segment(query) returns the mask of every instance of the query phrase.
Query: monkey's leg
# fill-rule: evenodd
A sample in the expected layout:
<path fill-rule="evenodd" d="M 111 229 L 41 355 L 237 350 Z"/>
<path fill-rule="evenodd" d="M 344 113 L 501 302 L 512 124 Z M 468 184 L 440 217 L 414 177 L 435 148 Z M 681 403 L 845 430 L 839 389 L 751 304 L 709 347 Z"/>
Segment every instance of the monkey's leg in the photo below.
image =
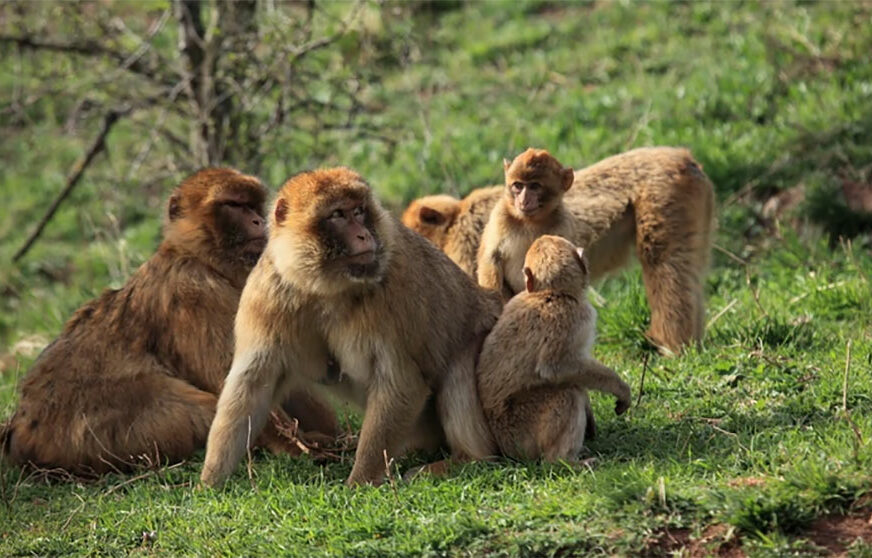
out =
<path fill-rule="evenodd" d="M 645 260 L 644 253 L 639 255 L 642 263 L 643 278 L 651 313 L 651 323 L 647 334 L 652 341 L 674 353 L 678 353 L 682 347 L 696 340 L 701 333 L 702 287 L 698 274 L 689 261 L 689 256 L 685 254 L 675 254 L 661 262 L 655 263 Z"/>
<path fill-rule="evenodd" d="M 615 414 L 621 414 L 629 408 L 631 401 L 631 391 L 629 385 L 624 382 L 616 372 L 609 367 L 604 365 L 592 357 L 588 357 L 583 360 L 579 371 L 578 384 L 588 389 L 594 389 L 613 394 L 617 399 Z"/>
<path fill-rule="evenodd" d="M 396 456 L 403 447 L 412 427 L 424 409 L 429 393 L 429 389 L 414 366 L 402 370 L 391 365 L 381 374 L 376 370 L 377 376 L 370 385 L 364 418 L 356 452 L 354 465 L 346 484 L 350 486 L 370 483 L 378 485 L 382 483 L 386 470 L 386 452 L 388 460 Z"/>
<path fill-rule="evenodd" d="M 473 342 L 457 355 L 437 395 L 438 410 L 449 446 L 454 458 L 462 460 L 467 459 L 484 459 L 494 454 L 496 447 L 485 417 L 478 393 L 475 375 L 475 362 L 481 345 L 477 342 Z"/>
<path fill-rule="evenodd" d="M 542 452 L 541 456 L 543 460 L 550 462 L 561 460 L 576 460 L 583 446 L 587 424 L 587 409 L 591 406 L 586 390 L 578 389 L 555 388 L 543 398 L 541 405 L 543 412 L 539 417 L 538 444 Z"/>
<path fill-rule="evenodd" d="M 272 363 L 279 358 L 251 353 L 237 356 L 227 377 L 218 402 L 215 418 L 209 431 L 206 456 L 200 480 L 210 486 L 218 485 L 228 478 L 243 456 L 247 448 L 251 446 L 264 426 L 269 415 L 279 368 Z"/>
<path fill-rule="evenodd" d="M 529 460 L 542 459 L 547 461 L 574 460 L 582 448 L 587 424 L 587 414 L 584 409 L 590 405 L 586 390 L 574 387 L 568 387 L 564 385 L 558 386 L 547 385 L 535 388 L 513 397 L 506 413 L 495 418 L 493 425 L 501 452 L 508 457 Z"/>
<path fill-rule="evenodd" d="M 216 399 L 214 395 L 200 390 L 181 380 L 167 376 L 160 367 L 131 377 L 112 382 L 106 380 L 87 387 L 88 391 L 81 385 L 57 386 L 61 389 L 80 392 L 72 408 L 59 409 L 47 407 L 44 402 L 24 402 L 13 420 L 9 452 L 13 461 L 47 467 L 58 467 L 69 471 L 86 474 L 128 469 L 144 460 L 149 463 L 176 462 L 187 458 L 204 444 L 215 409 Z"/>

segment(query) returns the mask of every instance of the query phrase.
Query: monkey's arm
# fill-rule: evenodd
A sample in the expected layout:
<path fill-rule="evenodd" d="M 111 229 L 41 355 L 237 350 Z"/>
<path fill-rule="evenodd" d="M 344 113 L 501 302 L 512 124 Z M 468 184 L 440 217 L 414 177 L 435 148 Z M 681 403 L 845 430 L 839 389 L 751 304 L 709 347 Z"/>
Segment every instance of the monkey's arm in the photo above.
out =
<path fill-rule="evenodd" d="M 345 484 L 352 486 L 370 483 L 381 484 L 385 475 L 389 460 L 395 457 L 401 452 L 414 423 L 423 410 L 430 391 L 413 360 L 384 355 L 376 365 L 375 376 L 369 387 L 364 418 L 352 470 Z"/>
<path fill-rule="evenodd" d="M 562 339 L 543 343 L 537 363 L 536 372 L 542 379 L 553 381 L 569 381 L 585 389 L 593 389 L 613 394 L 617 397 L 616 414 L 622 414 L 630 405 L 630 388 L 619 376 L 615 371 L 601 363 L 592 357 L 585 357 L 580 355 L 566 342 L 570 339 Z M 568 346 L 556 346 L 562 344 Z"/>
<path fill-rule="evenodd" d="M 623 414 L 629 407 L 631 403 L 631 391 L 629 385 L 621 379 L 619 375 L 613 370 L 592 357 L 580 359 L 577 377 L 579 384 L 588 389 L 594 389 L 613 394 L 617 399 L 615 410 L 616 414 Z"/>
<path fill-rule="evenodd" d="M 276 347 L 268 348 L 245 348 L 236 352 L 233 363 L 219 398 L 215 417 L 211 426 L 207 443 L 207 451 L 201 477 L 203 483 L 210 486 L 220 485 L 233 471 L 247 449 L 252 445 L 265 424 L 271 409 L 277 379 L 280 373 L 281 356 Z"/>
<path fill-rule="evenodd" d="M 485 243 L 486 236 L 482 243 L 477 272 L 479 285 L 485 288 L 493 290 L 500 294 L 504 302 L 512 298 L 513 294 L 511 290 L 506 283 L 504 273 L 504 257 L 499 248 L 499 245 L 493 246 Z"/>

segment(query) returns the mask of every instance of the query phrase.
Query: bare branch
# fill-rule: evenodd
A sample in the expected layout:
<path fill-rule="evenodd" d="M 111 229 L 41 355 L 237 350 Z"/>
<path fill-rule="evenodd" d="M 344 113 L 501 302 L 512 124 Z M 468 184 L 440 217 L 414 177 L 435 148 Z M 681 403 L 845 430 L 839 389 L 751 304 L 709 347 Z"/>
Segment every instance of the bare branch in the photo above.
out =
<path fill-rule="evenodd" d="M 13 256 L 13 261 L 16 262 L 26 254 L 38 238 L 61 204 L 69 195 L 79 182 L 85 171 L 99 153 L 105 149 L 105 140 L 112 128 L 122 116 L 129 114 L 132 109 L 128 107 L 110 110 L 104 117 L 103 125 L 100 131 L 83 157 L 73 167 L 65 186 L 57 196 L 24 244 Z"/>
<path fill-rule="evenodd" d="M 114 50 L 94 40 L 85 40 L 73 42 L 67 42 L 51 40 L 38 40 L 28 36 L 0 35 L 0 42 L 11 43 L 15 44 L 21 48 L 25 48 L 33 50 L 41 50 L 94 57 L 104 57 L 114 60 L 124 69 L 163 85 L 173 85 L 168 76 L 162 75 L 153 67 L 142 59 L 142 53 L 126 53 Z"/>

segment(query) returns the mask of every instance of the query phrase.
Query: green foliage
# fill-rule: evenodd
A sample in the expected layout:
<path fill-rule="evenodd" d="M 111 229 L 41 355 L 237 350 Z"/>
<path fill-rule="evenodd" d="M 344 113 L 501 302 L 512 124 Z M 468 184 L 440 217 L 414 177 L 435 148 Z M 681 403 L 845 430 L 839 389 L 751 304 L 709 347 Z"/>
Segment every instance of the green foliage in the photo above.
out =
<path fill-rule="evenodd" d="M 314 135 L 290 121 L 262 151 L 261 176 L 274 188 L 298 169 L 343 163 L 360 169 L 392 209 L 426 192 L 462 193 L 500 180 L 500 160 L 532 144 L 547 147 L 568 164 L 581 166 L 635 145 L 678 144 L 690 147 L 718 188 L 720 225 L 707 286 L 709 327 L 704 345 L 677 358 L 661 358 L 644 340 L 649 314 L 638 267 L 597 285 L 600 322 L 596 356 L 622 373 L 640 399 L 625 416 L 615 417 L 611 398 L 592 394 L 599 436 L 586 444 L 591 466 L 504 462 L 467 464 L 447 477 L 352 490 L 342 486 L 349 462 L 321 466 L 303 458 L 255 455 L 251 480 L 243 466 L 222 490 L 195 490 L 202 454 L 183 466 L 141 472 L 144 478 L 110 476 L 95 482 L 55 483 L 0 465 L 0 555 L 82 555 L 499 556 L 640 555 L 663 528 L 686 528 L 696 535 L 711 523 L 734 527 L 747 552 L 759 556 L 815 555 L 803 536 L 810 521 L 824 513 L 849 511 L 872 491 L 872 377 L 872 258 L 867 237 L 839 243 L 838 236 L 869 231 L 867 218 L 847 212 L 838 194 L 843 179 L 868 182 L 872 156 L 872 35 L 856 31 L 872 24 L 869 7 L 851 2 L 734 4 L 700 3 L 573 3 L 528 1 L 365 5 L 358 27 L 315 60 L 335 80 L 358 65 L 366 80 L 360 136 L 330 129 Z M 43 237 L 21 263 L 0 265 L 0 418 L 13 411 L 16 385 L 35 357 L 28 343 L 55 336 L 74 309 L 107 286 L 119 286 L 156 247 L 164 198 L 183 171 L 146 172 L 171 149 L 158 141 L 145 153 L 143 123 L 123 121 L 113 130 L 109 147 L 55 216 Z M 86 60 L 0 48 L 0 124 L 15 140 L 0 142 L 1 260 L 7 263 L 58 189 L 100 123 L 90 118 L 64 129 L 79 96 L 94 88 L 98 72 Z M 760 220 L 760 205 L 770 194 L 799 185 L 808 188 L 799 216 L 824 226 L 798 233 Z M 160 13 L 166 2 L 87 4 L 141 26 L 138 16 Z M 55 84 L 62 75 L 69 93 L 49 95 L 17 112 L 2 111 L 24 91 Z M 63 5 L 37 3 L 46 32 L 69 29 Z M 171 27 L 156 37 L 155 48 L 167 54 L 177 47 Z M 394 466 L 400 472 L 424 462 L 424 456 L 408 456 Z M 325 101 L 330 90 L 311 82 L 306 93 Z M 266 49 L 283 38 L 276 29 L 263 38 Z M 857 543 L 848 555 L 869 556 L 869 546 Z M 101 30 L 86 22 L 81 30 L 96 36 Z M 316 32 L 335 30 L 325 19 Z M 852 365 L 845 381 L 849 342 Z"/>

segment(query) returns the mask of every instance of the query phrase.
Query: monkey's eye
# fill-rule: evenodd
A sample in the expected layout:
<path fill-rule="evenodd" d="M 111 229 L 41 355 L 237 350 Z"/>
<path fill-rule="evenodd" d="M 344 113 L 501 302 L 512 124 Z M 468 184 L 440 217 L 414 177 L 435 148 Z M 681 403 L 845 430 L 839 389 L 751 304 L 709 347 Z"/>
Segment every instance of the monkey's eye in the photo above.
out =
<path fill-rule="evenodd" d="M 541 188 L 541 184 L 537 182 L 532 182 L 527 185 L 527 187 L 531 190 L 537 190 Z"/>
<path fill-rule="evenodd" d="M 334 219 L 340 219 L 344 218 L 344 213 L 341 209 L 337 209 L 332 212 L 328 218 L 329 219 L 333 220 Z"/>
<path fill-rule="evenodd" d="M 511 189 L 516 193 L 520 192 L 523 189 L 524 185 L 520 182 L 515 182 L 511 185 Z"/>
<path fill-rule="evenodd" d="M 227 201 L 223 203 L 225 204 L 223 205 L 234 208 L 238 208 L 243 207 L 243 204 L 237 201 Z"/>
<path fill-rule="evenodd" d="M 363 216 L 365 213 L 365 207 L 361 205 L 362 206 L 358 206 L 353 210 L 352 214 L 355 218 L 359 218 Z"/>

